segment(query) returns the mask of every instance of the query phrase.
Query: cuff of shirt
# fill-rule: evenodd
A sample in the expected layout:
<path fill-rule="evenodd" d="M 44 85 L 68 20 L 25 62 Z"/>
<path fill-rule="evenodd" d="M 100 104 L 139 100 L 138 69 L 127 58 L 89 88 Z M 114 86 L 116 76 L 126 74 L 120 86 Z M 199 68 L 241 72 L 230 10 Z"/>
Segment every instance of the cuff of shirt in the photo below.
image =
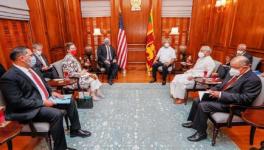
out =
<path fill-rule="evenodd" d="M 220 91 L 218 100 L 221 98 L 222 92 L 221 93 Z"/>

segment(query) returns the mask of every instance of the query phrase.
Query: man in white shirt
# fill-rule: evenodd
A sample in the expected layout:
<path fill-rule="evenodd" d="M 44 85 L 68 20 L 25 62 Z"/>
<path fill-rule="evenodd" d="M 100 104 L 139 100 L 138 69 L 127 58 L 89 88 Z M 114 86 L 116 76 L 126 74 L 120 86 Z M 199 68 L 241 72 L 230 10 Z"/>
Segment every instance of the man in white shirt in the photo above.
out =
<path fill-rule="evenodd" d="M 154 62 L 152 66 L 152 75 L 153 79 L 149 82 L 151 83 L 156 82 L 156 74 L 157 70 L 161 65 L 162 67 L 162 85 L 165 85 L 166 83 L 166 79 L 168 72 L 168 67 L 170 67 L 172 65 L 176 58 L 176 54 L 175 50 L 172 47 L 171 48 L 168 40 L 166 40 L 163 45 L 160 49 L 154 60 Z"/>
<path fill-rule="evenodd" d="M 207 77 L 209 77 L 213 71 L 215 67 L 215 63 L 211 56 L 210 55 L 212 50 L 211 49 L 209 46 L 202 46 L 198 54 L 199 57 L 196 63 L 193 68 L 190 69 L 183 74 L 176 75 L 170 85 L 170 92 L 173 98 L 176 99 L 176 104 L 180 104 L 184 102 L 184 100 L 183 100 L 186 93 L 186 89 L 188 88 L 192 88 L 194 85 L 194 77 L 204 77 L 204 75 Z M 206 76 L 205 74 L 206 71 Z"/>

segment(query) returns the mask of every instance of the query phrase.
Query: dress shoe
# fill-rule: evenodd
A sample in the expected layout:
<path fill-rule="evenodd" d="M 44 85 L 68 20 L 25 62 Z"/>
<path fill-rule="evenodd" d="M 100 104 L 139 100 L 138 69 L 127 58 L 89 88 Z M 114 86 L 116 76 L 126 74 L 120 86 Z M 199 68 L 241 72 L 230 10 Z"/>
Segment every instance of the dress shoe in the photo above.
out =
<path fill-rule="evenodd" d="M 113 85 L 113 81 L 111 80 L 108 81 L 109 85 Z"/>
<path fill-rule="evenodd" d="M 200 141 L 207 138 L 207 136 L 206 132 L 202 133 L 197 132 L 191 136 L 187 138 L 189 141 L 196 142 Z"/>
<path fill-rule="evenodd" d="M 175 102 L 177 104 L 182 104 L 186 102 L 182 99 L 176 99 Z"/>
<path fill-rule="evenodd" d="M 105 97 L 102 93 L 98 91 L 97 94 L 97 96 L 101 98 L 105 98 Z"/>
<path fill-rule="evenodd" d="M 162 85 L 166 85 L 166 81 L 162 81 Z"/>
<path fill-rule="evenodd" d="M 193 124 L 193 122 L 185 122 L 187 123 L 182 123 L 182 127 L 188 128 L 192 128 Z"/>
<path fill-rule="evenodd" d="M 91 132 L 79 129 L 79 130 L 70 131 L 70 137 L 78 137 L 76 136 L 80 137 L 84 137 L 82 138 L 91 136 Z"/>
<path fill-rule="evenodd" d="M 98 101 L 102 100 L 100 97 L 96 96 L 92 96 L 93 101 Z"/>
<path fill-rule="evenodd" d="M 152 79 L 149 83 L 153 83 L 156 82 L 156 79 Z"/>
<path fill-rule="evenodd" d="M 67 146 L 66 150 L 78 150 L 73 148 L 68 147 Z"/>

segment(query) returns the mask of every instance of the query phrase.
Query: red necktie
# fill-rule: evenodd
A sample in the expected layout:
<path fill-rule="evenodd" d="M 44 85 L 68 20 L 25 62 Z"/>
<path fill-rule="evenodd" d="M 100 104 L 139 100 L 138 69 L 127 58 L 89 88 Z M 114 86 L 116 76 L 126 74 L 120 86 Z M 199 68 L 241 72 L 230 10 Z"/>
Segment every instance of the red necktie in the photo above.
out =
<path fill-rule="evenodd" d="M 34 81 L 36 82 L 34 83 L 38 83 L 37 84 L 40 88 L 44 94 L 46 99 L 47 98 L 49 97 L 49 94 L 47 90 L 42 81 L 38 78 L 36 74 L 33 70 L 29 69 L 29 73 L 30 72 L 32 76 Z"/>
<path fill-rule="evenodd" d="M 228 88 L 237 81 L 238 77 L 236 76 L 233 77 L 224 85 L 222 89 L 223 91 L 227 89 Z"/>

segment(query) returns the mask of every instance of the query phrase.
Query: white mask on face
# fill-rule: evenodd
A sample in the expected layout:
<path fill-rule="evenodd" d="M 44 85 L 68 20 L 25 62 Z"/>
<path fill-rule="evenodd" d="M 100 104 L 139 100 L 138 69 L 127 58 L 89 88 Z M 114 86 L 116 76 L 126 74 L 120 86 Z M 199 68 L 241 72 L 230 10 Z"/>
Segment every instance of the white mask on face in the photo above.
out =
<path fill-rule="evenodd" d="M 239 76 L 240 75 L 240 71 L 237 69 L 231 68 L 229 72 L 230 76 Z"/>
<path fill-rule="evenodd" d="M 201 52 L 199 52 L 198 55 L 199 58 L 201 58 L 205 57 L 205 54 Z"/>
<path fill-rule="evenodd" d="M 243 53 L 243 51 L 239 50 L 237 50 L 237 55 L 242 55 Z"/>
<path fill-rule="evenodd" d="M 32 67 L 36 64 L 36 60 L 35 56 L 31 56 L 30 58 L 26 63 L 31 67 Z"/>
<path fill-rule="evenodd" d="M 170 46 L 169 43 L 165 43 L 164 46 L 164 47 L 168 48 Z"/>
<path fill-rule="evenodd" d="M 37 50 L 36 53 L 37 55 L 41 55 L 43 53 L 41 51 Z"/>

